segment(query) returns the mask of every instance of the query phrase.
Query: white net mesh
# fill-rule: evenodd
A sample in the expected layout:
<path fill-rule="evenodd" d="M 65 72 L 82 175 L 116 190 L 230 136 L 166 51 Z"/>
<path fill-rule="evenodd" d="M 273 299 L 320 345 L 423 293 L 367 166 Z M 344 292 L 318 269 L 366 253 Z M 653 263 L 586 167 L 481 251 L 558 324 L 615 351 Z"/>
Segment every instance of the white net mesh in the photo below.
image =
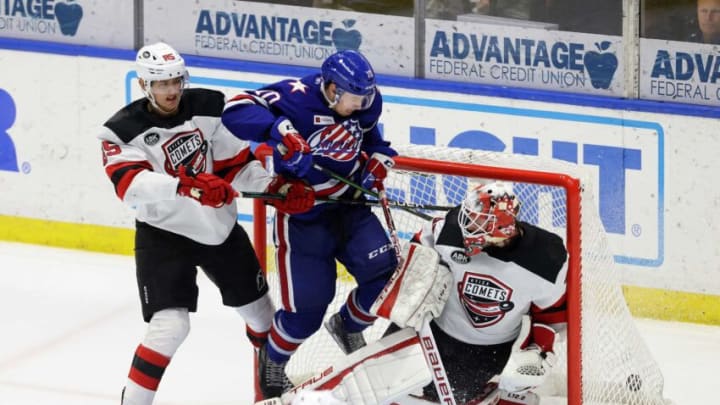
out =
<path fill-rule="evenodd" d="M 608 250 L 604 230 L 600 222 L 589 181 L 576 165 L 536 158 L 444 147 L 408 145 L 396 148 L 402 157 L 421 159 L 408 159 L 414 170 L 394 169 L 385 183 L 390 200 L 448 207 L 460 204 L 471 184 L 497 178 L 512 181 L 515 192 L 522 203 L 519 218 L 547 229 L 565 238 L 567 231 L 566 190 L 562 187 L 549 185 L 550 180 L 540 172 L 567 175 L 580 180 L 583 187 L 581 194 L 581 302 L 582 404 L 662 404 L 663 377 L 636 329 L 623 297 L 613 259 Z M 293 381 L 299 382 L 335 362 L 343 354 L 323 328 L 304 343 L 292 358 L 286 370 Z M 559 359 L 551 380 L 540 392 L 546 397 L 564 397 L 567 393 L 567 364 L 565 341 L 556 348 Z M 401 240 L 407 240 L 420 229 L 426 219 L 402 209 L 393 209 L 393 218 Z M 354 284 L 349 276 L 340 268 L 337 295 L 325 317 L 332 315 L 343 302 Z M 364 332 L 367 341 L 376 340 L 385 329 L 387 322 L 381 320 Z M 269 264 L 269 278 L 274 292 L 278 291 L 273 262 Z M 444 211 L 418 210 L 427 216 L 443 216 Z M 381 210 L 376 208 L 376 215 L 385 223 Z M 496 177 L 488 167 L 500 168 Z M 511 173 L 500 171 L 508 168 L 519 170 Z"/>

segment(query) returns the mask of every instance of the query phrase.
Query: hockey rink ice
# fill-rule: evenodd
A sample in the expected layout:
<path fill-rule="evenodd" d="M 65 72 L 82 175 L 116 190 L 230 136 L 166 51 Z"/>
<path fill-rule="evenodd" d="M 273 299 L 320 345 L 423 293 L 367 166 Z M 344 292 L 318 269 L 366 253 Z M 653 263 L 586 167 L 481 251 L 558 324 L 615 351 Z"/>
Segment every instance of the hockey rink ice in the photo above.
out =
<path fill-rule="evenodd" d="M 102 405 L 119 404 L 120 392 L 126 378 L 133 353 L 144 333 L 135 283 L 133 257 L 120 256 L 13 243 L 0 242 L 0 387 L 0 405 L 72 405 L 87 404 Z M 190 405 L 253 404 L 252 350 L 244 335 L 244 324 L 236 312 L 221 306 L 219 293 L 203 274 L 198 279 L 200 294 L 198 312 L 191 315 L 191 333 L 173 359 L 162 381 L 155 403 L 159 405 Z M 639 329 L 665 376 L 665 396 L 677 404 L 708 404 L 717 402 L 717 363 L 720 358 L 720 327 L 636 319 Z"/>

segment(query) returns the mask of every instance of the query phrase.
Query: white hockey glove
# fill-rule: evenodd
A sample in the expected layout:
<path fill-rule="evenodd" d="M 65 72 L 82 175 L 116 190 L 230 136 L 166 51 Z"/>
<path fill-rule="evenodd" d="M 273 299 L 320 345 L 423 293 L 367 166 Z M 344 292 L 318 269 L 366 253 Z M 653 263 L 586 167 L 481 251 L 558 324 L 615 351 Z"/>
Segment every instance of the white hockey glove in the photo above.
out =
<path fill-rule="evenodd" d="M 515 342 L 509 359 L 500 376 L 499 389 L 513 393 L 520 393 L 535 389 L 544 383 L 556 361 L 553 351 L 553 346 L 556 334 L 554 330 L 546 325 L 537 323 L 532 324 L 529 315 L 524 315 L 520 333 Z"/>
<path fill-rule="evenodd" d="M 370 309 L 371 313 L 390 320 L 401 327 L 411 327 L 417 330 L 421 329 L 426 319 L 436 318 L 440 315 L 449 296 L 453 281 L 452 274 L 448 268 L 440 263 L 439 255 L 434 249 L 415 243 L 405 244 L 402 254 L 404 264 L 396 270 Z"/>

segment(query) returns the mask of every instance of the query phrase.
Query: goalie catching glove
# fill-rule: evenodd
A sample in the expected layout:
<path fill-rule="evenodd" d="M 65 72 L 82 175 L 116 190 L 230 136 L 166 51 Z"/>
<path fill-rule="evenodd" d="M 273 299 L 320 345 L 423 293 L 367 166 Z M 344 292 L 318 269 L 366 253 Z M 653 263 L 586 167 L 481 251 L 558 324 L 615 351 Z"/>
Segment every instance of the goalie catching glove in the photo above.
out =
<path fill-rule="evenodd" d="M 449 296 L 453 280 L 452 274 L 446 266 L 440 263 L 439 255 L 434 249 L 415 243 L 411 243 L 404 246 L 402 253 L 402 265 L 396 269 L 387 284 L 373 304 L 370 310 L 371 313 L 390 320 L 401 327 L 411 327 L 417 330 L 421 329 L 425 321 L 440 315 Z"/>
<path fill-rule="evenodd" d="M 530 316 L 525 314 L 522 321 L 521 331 L 513 346 L 510 357 L 500 376 L 499 389 L 513 393 L 520 393 L 535 389 L 544 383 L 556 361 L 553 349 L 556 333 L 550 326 L 538 323 L 531 323 Z"/>
<path fill-rule="evenodd" d="M 299 214 L 308 211 L 314 206 L 315 200 L 315 194 L 313 188 L 300 180 L 288 180 L 281 176 L 276 176 L 267 187 L 266 193 L 283 196 L 285 198 L 275 199 L 269 199 L 264 201 L 273 206 L 278 210 L 290 214 Z"/>

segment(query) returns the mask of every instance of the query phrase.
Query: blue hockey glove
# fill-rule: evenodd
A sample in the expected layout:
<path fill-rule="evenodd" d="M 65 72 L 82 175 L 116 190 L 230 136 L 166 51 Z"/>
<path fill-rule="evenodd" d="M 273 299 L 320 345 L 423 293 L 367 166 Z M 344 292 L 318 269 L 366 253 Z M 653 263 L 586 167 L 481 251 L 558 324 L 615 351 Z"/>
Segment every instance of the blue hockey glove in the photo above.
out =
<path fill-rule="evenodd" d="M 394 160 L 389 156 L 376 152 L 371 155 L 371 156 L 364 168 L 361 179 L 363 187 L 369 190 L 377 191 L 386 177 L 389 169 L 391 169 L 394 165 Z"/>
<path fill-rule="evenodd" d="M 303 177 L 312 166 L 312 155 L 310 147 L 302 136 L 294 127 L 292 123 L 288 118 L 281 116 L 274 123 L 270 131 L 270 138 L 267 143 L 273 148 L 275 158 L 279 153 L 280 159 L 274 159 L 274 163 L 278 166 L 281 171 L 288 172 L 297 177 Z"/>

